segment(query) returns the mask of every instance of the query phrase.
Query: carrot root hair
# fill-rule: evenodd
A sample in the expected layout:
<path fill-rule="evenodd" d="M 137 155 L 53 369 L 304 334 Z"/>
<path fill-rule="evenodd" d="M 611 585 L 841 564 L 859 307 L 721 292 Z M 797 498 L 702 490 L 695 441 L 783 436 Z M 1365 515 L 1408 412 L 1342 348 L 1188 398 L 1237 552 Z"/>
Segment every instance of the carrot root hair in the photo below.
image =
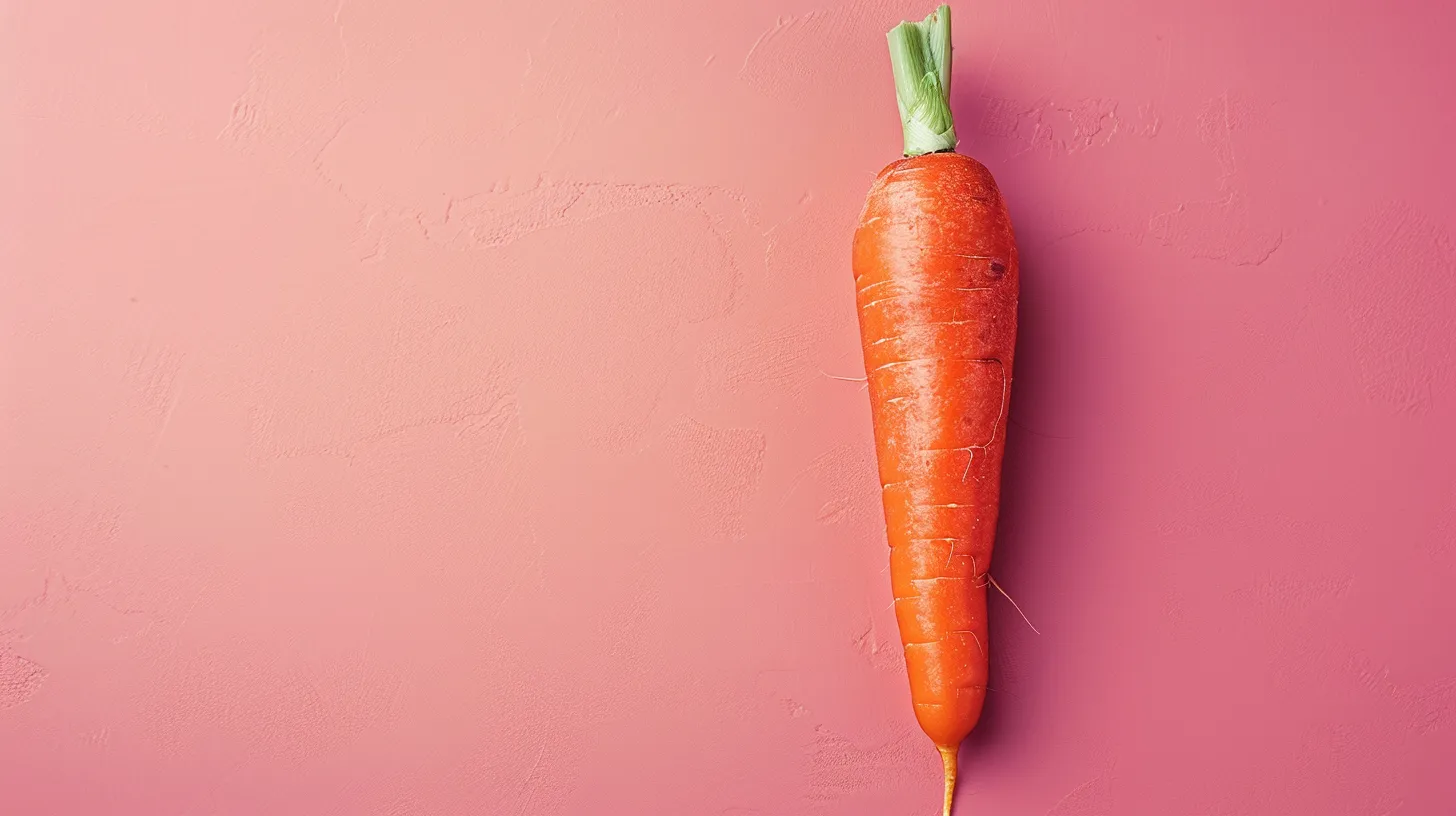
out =
<path fill-rule="evenodd" d="M 1033 632 L 1039 635 L 1041 634 L 1037 628 L 1032 623 L 1017 603 L 991 576 L 989 572 L 986 575 L 988 583 L 992 586 L 1009 601 Z"/>
<path fill-rule="evenodd" d="M 944 775 L 944 795 L 943 816 L 951 816 L 958 768 L 958 752 L 959 746 L 952 747 L 938 746 L 943 759 Z"/>

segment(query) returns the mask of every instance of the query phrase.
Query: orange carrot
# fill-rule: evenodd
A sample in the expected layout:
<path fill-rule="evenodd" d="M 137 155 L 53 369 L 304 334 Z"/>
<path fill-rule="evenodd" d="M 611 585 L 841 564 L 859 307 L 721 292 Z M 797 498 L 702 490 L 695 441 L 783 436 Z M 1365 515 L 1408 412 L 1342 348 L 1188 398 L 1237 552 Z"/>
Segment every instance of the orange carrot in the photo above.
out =
<path fill-rule="evenodd" d="M 1010 219 L 995 181 L 983 164 L 955 152 L 957 142 L 949 106 L 950 8 L 942 6 L 921 23 L 902 23 L 888 34 L 905 140 L 905 157 L 882 169 L 871 188 L 854 238 L 853 259 L 858 311 L 889 544 L 894 606 L 905 653 L 913 707 L 920 726 L 942 752 L 945 780 L 944 814 L 951 814 L 959 746 L 977 723 L 984 703 L 988 671 L 987 586 L 998 512 L 1000 480 L 1017 321 L 1018 261 Z"/>

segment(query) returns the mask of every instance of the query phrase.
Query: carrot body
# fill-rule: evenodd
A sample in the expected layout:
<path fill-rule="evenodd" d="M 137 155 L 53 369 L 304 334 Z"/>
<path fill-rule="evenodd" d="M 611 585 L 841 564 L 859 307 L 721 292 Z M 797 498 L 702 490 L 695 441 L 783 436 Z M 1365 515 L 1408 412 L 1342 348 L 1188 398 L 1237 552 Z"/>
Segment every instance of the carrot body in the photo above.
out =
<path fill-rule="evenodd" d="M 1010 219 L 996 183 L 983 164 L 955 152 L 958 142 L 950 100 L 952 42 L 950 7 L 942 4 L 921 22 L 902 22 L 886 34 L 906 157 L 885 167 L 872 185 L 854 237 L 853 262 L 859 319 L 888 537 L 894 607 L 906 659 L 913 707 L 919 724 L 940 749 L 944 770 L 944 816 L 952 814 L 959 746 L 979 720 L 985 700 L 989 661 L 987 590 L 999 505 L 1001 472 L 1015 345 L 1019 283 L 1018 258 Z"/>
<path fill-rule="evenodd" d="M 1017 323 L 1018 259 L 1010 219 L 995 180 L 981 163 L 952 151 L 902 158 L 883 169 L 870 190 L 852 246 L 857 303 L 890 552 L 890 571 L 896 616 L 904 648 L 913 707 L 921 728 L 943 751 L 953 752 L 977 724 L 985 700 L 988 669 L 987 587 L 1000 499 L 1000 481 Z M 947 754 L 947 814 L 954 777 L 954 753 Z"/>

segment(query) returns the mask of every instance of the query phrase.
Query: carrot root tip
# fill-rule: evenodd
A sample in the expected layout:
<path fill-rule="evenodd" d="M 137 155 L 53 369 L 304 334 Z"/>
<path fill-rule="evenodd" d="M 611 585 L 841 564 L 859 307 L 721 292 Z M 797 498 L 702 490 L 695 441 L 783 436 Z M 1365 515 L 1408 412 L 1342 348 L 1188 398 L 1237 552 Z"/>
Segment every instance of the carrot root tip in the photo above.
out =
<path fill-rule="evenodd" d="M 938 746 L 942 756 L 944 771 L 944 797 L 943 816 L 951 816 L 958 768 L 958 752 L 959 746 L 952 747 Z"/>

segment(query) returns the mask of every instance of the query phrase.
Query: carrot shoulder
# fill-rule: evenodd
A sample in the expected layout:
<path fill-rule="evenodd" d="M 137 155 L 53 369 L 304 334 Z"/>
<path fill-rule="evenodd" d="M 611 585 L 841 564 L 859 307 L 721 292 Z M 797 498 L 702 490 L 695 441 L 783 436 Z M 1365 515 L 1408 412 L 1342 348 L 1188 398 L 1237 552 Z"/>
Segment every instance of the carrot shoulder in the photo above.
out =
<path fill-rule="evenodd" d="M 922 22 L 900 24 L 888 34 L 899 110 L 904 128 L 905 157 L 881 170 L 870 191 L 854 238 L 853 261 L 859 319 L 890 552 L 892 593 L 909 675 L 911 700 L 919 725 L 942 751 L 945 773 L 945 814 L 951 813 L 959 745 L 975 726 L 985 699 L 988 668 L 987 585 L 999 505 L 1000 479 L 1015 345 L 1019 273 L 1014 237 L 1004 201 L 990 172 L 976 160 L 954 152 L 957 141 L 949 103 L 950 65 L 950 10 L 944 5 Z"/>

